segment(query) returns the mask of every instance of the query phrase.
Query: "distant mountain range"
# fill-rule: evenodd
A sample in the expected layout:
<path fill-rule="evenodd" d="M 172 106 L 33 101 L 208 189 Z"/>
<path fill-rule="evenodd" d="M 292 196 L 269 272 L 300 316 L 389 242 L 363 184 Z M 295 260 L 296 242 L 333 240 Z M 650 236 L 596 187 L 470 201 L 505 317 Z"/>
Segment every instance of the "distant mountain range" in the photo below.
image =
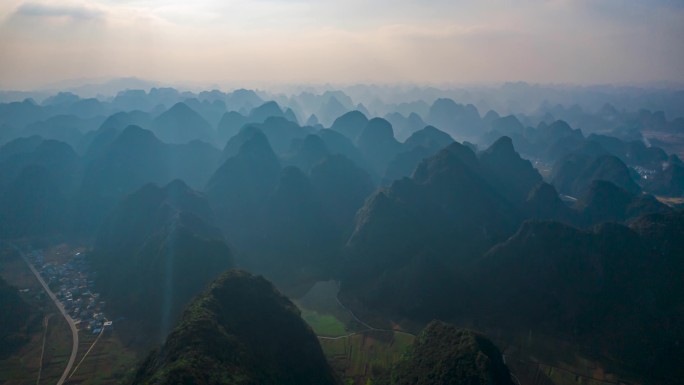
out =
<path fill-rule="evenodd" d="M 32 99 L 0 104 L 0 238 L 32 242 L 54 238 L 86 244 L 97 287 L 110 311 L 135 321 L 141 333 L 129 337 L 137 347 L 164 343 L 129 380 L 135 383 L 336 383 L 317 341 L 292 303 L 279 292 L 297 299 L 319 281 L 339 281 L 340 292 L 334 303 L 386 328 L 424 330 L 411 350 L 385 376 L 377 373 L 377 380 L 387 384 L 455 382 L 509 384 L 511 380 L 498 349 L 482 335 L 449 324 L 496 332 L 497 340 L 515 346 L 520 335 L 542 335 L 573 344 L 557 346 L 648 383 L 670 384 L 683 377 L 679 363 L 684 360 L 682 265 L 684 166 L 676 151 L 684 122 L 661 111 L 621 109 L 605 102 L 595 110 L 546 103 L 531 113 L 479 108 L 465 97 L 461 103 L 438 90 L 415 89 L 424 99 L 389 102 L 367 96 L 364 87 L 282 95 L 250 90 L 187 92 L 169 87 L 124 90 L 111 97 L 84 98 L 68 91 L 50 95 L 39 103 Z M 528 85 L 514 84 L 501 88 L 508 96 L 529 91 Z M 22 314 L 21 304 L 5 286 L 3 297 Z M 530 361 L 544 356 L 545 351 L 529 351 Z M 680 100 L 675 92 L 666 101 Z"/>

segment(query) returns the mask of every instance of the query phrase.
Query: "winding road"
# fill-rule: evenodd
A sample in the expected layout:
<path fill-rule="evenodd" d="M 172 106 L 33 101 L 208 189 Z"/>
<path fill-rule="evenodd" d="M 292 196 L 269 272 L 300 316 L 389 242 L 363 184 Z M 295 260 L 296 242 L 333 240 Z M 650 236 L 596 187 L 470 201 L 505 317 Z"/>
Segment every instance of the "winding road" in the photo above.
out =
<path fill-rule="evenodd" d="M 13 244 L 5 242 L 17 251 L 45 290 L 69 325 L 72 333 L 72 349 L 70 358 L 64 371 L 61 377 L 57 383 L 57 385 L 62 385 L 65 381 L 74 364 L 78 352 L 79 338 L 77 329 L 73 319 L 69 316 L 61 302 L 57 298 L 55 294 L 51 291 L 46 283 L 43 279 L 40 274 L 26 257 L 22 250 Z"/>

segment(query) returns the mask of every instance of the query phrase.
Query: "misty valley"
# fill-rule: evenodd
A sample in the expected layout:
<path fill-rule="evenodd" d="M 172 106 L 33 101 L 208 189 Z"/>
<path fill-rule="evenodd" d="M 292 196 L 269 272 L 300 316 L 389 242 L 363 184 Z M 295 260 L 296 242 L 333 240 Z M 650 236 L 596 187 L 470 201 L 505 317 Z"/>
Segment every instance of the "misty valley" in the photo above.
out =
<path fill-rule="evenodd" d="M 168 384 L 417 385 L 440 384 L 539 385 L 680 384 L 684 382 L 684 122 L 684 91 L 665 88 L 544 86 L 508 82 L 498 87 L 447 88 L 373 85 L 305 87 L 284 91 L 251 89 L 187 91 L 170 87 L 126 87 L 111 94 L 87 95 L 87 91 L 0 92 L 0 384 Z"/>

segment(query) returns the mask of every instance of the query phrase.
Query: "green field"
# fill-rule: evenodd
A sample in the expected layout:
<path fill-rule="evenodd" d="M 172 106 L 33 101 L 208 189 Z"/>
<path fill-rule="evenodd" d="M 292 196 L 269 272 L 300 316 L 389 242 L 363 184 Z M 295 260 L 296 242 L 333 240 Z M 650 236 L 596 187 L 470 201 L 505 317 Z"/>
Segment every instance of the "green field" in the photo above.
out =
<path fill-rule="evenodd" d="M 113 384 L 120 383 L 122 378 L 131 370 L 135 368 L 138 362 L 139 358 L 134 351 L 124 346 L 118 333 L 118 330 L 114 329 L 105 332 L 91 351 L 73 376 L 69 380 L 68 384 L 82 384 L 86 385 L 95 384 Z M 79 349 L 78 363 L 85 353 L 95 340 L 97 336 L 86 331 L 81 334 L 83 341 Z"/>
<path fill-rule="evenodd" d="M 372 383 L 373 378 L 388 371 L 401 357 L 412 344 L 415 337 L 409 334 L 387 331 L 367 331 L 336 339 L 319 338 L 323 350 L 334 369 L 338 373 L 350 384 L 363 384 Z"/>
<path fill-rule="evenodd" d="M 29 341 L 9 356 L 0 357 L 0 385 L 35 385 L 38 377 L 38 372 L 42 366 L 40 384 L 54 384 L 60 379 L 71 353 L 72 335 L 68 324 L 56 308 L 26 264 L 12 249 L 0 248 L 0 275 L 13 285 L 29 291 L 21 294 L 25 300 L 36 308 L 37 313 L 36 325 L 30 328 Z M 118 329 L 105 333 L 67 384 L 113 384 L 120 383 L 123 376 L 135 366 L 139 359 L 138 353 L 131 347 L 124 343 Z M 79 348 L 75 368 L 97 337 L 86 330 L 80 330 L 79 335 Z M 45 349 L 41 364 L 41 354 L 43 350 L 43 337 L 45 337 Z M 43 316 L 49 318 L 46 329 Z M 116 326 L 126 326 L 125 322 Z M 135 328 L 135 324 L 128 327 Z"/>
<path fill-rule="evenodd" d="M 302 310 L 302 317 L 312 328 L 317 335 L 321 336 L 336 337 L 345 335 L 350 333 L 346 329 L 344 324 L 334 316 L 329 314 L 321 314 L 316 311 L 310 310 Z"/>
<path fill-rule="evenodd" d="M 0 383 L 10 385 L 35 384 L 40 366 L 40 355 L 41 357 L 44 329 L 35 331 L 30 337 L 30 341 L 20 348 L 20 349 L 9 356 L 0 358 Z M 49 375 L 46 370 L 43 372 L 46 377 Z"/>
<path fill-rule="evenodd" d="M 322 281 L 317 283 L 302 297 L 294 301 L 302 313 L 302 317 L 312 328 L 316 334 L 320 336 L 333 337 L 342 336 L 366 329 L 368 329 L 360 324 L 346 308 L 341 305 L 337 299 L 337 294 L 339 287 L 337 283 L 333 281 Z"/>
<path fill-rule="evenodd" d="M 388 371 L 401 357 L 413 342 L 415 337 L 406 333 L 390 331 L 370 330 L 362 324 L 338 301 L 337 296 L 339 285 L 333 281 L 323 281 L 315 284 L 308 293 L 295 301 L 302 313 L 302 317 L 312 328 L 318 336 L 323 350 L 332 367 L 347 384 L 363 385 L 372 384 L 373 378 Z"/>
<path fill-rule="evenodd" d="M 43 335 L 45 335 L 45 350 L 42 365 L 41 384 L 56 383 L 61 376 L 66 365 L 71 351 L 71 334 L 68 324 L 61 315 L 55 313 L 50 318 L 47 329 L 38 330 L 32 336 L 31 341 L 12 355 L 0 361 L 0 377 L 2 384 L 14 385 L 35 384 L 41 364 L 41 355 L 43 344 Z"/>

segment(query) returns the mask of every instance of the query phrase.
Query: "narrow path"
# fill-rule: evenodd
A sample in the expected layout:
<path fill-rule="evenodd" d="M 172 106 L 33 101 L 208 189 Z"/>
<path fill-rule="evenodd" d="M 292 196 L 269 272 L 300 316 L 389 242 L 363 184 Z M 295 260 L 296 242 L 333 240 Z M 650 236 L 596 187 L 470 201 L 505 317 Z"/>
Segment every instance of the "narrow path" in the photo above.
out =
<path fill-rule="evenodd" d="M 55 294 L 51 291 L 43 279 L 40 274 L 26 257 L 22 250 L 12 243 L 6 242 L 8 244 L 18 252 L 29 267 L 32 272 L 41 284 L 46 292 L 53 301 L 56 306 L 69 325 L 72 333 L 72 350 L 70 358 L 64 371 L 61 377 L 57 383 L 57 385 L 62 385 L 65 381 L 75 361 L 78 350 L 79 338 L 77 329 L 73 319 L 69 316 L 61 302 L 57 298 Z"/>
<path fill-rule="evenodd" d="M 509 369 L 509 373 L 511 376 L 515 381 L 517 385 L 522 385 L 519 379 L 515 373 L 513 373 L 513 371 Z"/>
<path fill-rule="evenodd" d="M 38 376 L 36 381 L 36 385 L 39 385 L 42 373 L 43 362 L 46 342 L 47 333 L 48 333 L 49 320 L 51 316 L 51 314 L 50 314 L 45 317 L 44 322 L 44 326 L 45 330 L 44 330 L 42 346 L 41 355 L 39 363 L 39 369 Z"/>
<path fill-rule="evenodd" d="M 404 331 L 399 330 L 383 329 L 379 329 L 372 326 L 366 323 L 360 319 L 354 314 L 352 310 L 345 306 L 339 299 L 339 292 L 341 288 L 341 284 L 338 280 L 338 291 L 335 297 L 336 300 L 339 305 L 351 314 L 354 319 L 366 327 L 370 330 L 379 331 L 389 331 L 404 334 L 410 335 L 415 337 L 416 335 L 412 333 Z"/>
<path fill-rule="evenodd" d="M 317 335 L 318 339 L 329 340 L 337 340 L 351 337 L 358 334 L 362 334 L 366 332 L 373 331 L 371 330 L 365 330 L 363 331 L 355 332 L 348 334 L 340 336 L 334 337 L 318 336 Z"/>
<path fill-rule="evenodd" d="M 340 282 L 337 282 L 338 288 L 338 292 L 335 297 L 335 299 L 340 307 L 341 307 L 345 310 L 351 315 L 353 319 L 363 326 L 367 328 L 366 330 L 362 330 L 345 335 L 341 336 L 334 337 L 318 336 L 319 339 L 332 340 L 336 340 L 350 337 L 359 334 L 363 334 L 371 331 L 384 332 L 390 332 L 404 334 L 409 335 L 415 337 L 415 335 L 411 333 L 399 330 L 386 329 L 382 329 L 376 328 L 363 321 L 354 314 L 354 312 L 343 304 L 339 299 Z"/>
<path fill-rule="evenodd" d="M 411 333 L 397 330 L 383 329 L 367 329 L 340 336 L 334 337 L 320 336 L 316 336 L 320 339 L 327 340 L 335 340 L 347 338 L 351 337 L 355 335 L 363 334 L 371 332 L 390 332 L 400 334 L 405 334 L 410 336 L 415 337 L 415 335 Z"/>
<path fill-rule="evenodd" d="M 417 336 L 413 334 L 408 332 L 394 330 L 378 329 L 373 327 L 359 319 L 356 315 L 339 300 L 339 288 L 336 296 L 336 300 L 339 305 L 350 313 L 355 320 L 363 325 L 370 330 L 361 331 L 342 336 L 334 337 L 326 337 L 318 336 L 319 339 L 330 340 L 336 340 L 350 337 L 358 334 L 362 334 L 371 331 L 391 332 L 398 333 L 406 334 L 415 337 Z M 520 381 L 516 375 L 511 371 L 510 373 L 517 385 L 521 385 Z M 502 355 L 505 363 L 505 355 Z M 338 282 L 338 289 L 340 284 Z"/>
<path fill-rule="evenodd" d="M 352 318 L 368 329 L 371 330 L 380 330 L 376 328 L 375 328 L 364 322 L 360 319 L 348 308 L 344 305 L 343 305 L 339 299 L 338 295 L 335 296 L 336 300 L 339 305 L 351 314 Z"/>
<path fill-rule="evenodd" d="M 103 326 L 99 334 L 95 340 L 91 345 L 82 358 L 71 373 L 68 378 L 68 380 L 71 379 L 88 355 L 96 345 L 100 338 L 103 334 L 106 327 L 104 326 Z"/>

